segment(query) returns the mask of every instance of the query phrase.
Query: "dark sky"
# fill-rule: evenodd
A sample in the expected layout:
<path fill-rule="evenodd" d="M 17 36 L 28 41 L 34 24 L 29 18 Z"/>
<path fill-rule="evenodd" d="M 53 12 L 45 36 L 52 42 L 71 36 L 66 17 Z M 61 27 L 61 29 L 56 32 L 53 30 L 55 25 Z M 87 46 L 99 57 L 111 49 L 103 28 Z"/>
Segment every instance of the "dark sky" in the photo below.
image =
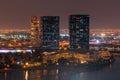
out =
<path fill-rule="evenodd" d="M 23 29 L 25 28 L 26 29 L 28 28 L 29 29 L 30 20 L 31 16 L 35 16 L 34 15 L 38 17 L 43 16 L 48 16 L 46 15 L 52 16 L 50 15 L 60 16 L 61 22 L 60 21 L 60 26 L 63 30 L 63 28 L 68 28 L 68 19 L 69 15 L 74 14 L 89 14 L 90 16 L 90 27 L 93 28 L 120 28 L 120 0 L 1 0 L 0 3 L 0 29 L 7 29 L 7 28 L 11 29 L 15 28 L 14 29 L 18 28 Z"/>

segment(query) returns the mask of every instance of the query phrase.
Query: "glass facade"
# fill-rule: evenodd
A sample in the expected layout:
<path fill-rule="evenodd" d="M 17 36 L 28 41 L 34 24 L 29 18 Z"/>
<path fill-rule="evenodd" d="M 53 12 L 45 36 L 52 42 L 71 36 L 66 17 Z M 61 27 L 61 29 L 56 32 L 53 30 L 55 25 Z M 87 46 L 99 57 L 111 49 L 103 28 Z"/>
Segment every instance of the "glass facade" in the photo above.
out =
<path fill-rule="evenodd" d="M 70 49 L 75 49 L 89 51 L 89 15 L 70 15 L 69 20 L 69 27 L 70 41 Z"/>
<path fill-rule="evenodd" d="M 59 16 L 42 16 L 41 19 L 41 23 L 42 37 L 41 36 L 42 40 L 42 47 L 45 49 L 58 49 L 59 47 Z"/>

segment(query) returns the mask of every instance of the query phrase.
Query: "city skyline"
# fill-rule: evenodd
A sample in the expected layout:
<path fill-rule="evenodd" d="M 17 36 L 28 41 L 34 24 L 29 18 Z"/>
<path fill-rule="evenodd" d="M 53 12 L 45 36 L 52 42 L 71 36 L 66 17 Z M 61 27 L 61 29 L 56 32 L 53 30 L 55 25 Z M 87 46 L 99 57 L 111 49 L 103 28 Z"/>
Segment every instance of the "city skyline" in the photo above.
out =
<path fill-rule="evenodd" d="M 60 0 L 5 0 L 0 2 L 0 80 L 97 80 L 95 79 L 102 80 L 120 80 L 119 72 L 120 73 L 120 17 L 119 15 L 120 13 L 119 9 L 120 5 L 119 6 L 120 1 L 118 0 Z"/>
<path fill-rule="evenodd" d="M 86 14 L 90 15 L 91 19 L 90 21 L 90 25 L 91 29 L 100 28 L 107 28 L 105 29 L 114 28 L 119 28 L 120 24 L 119 23 L 120 19 L 119 14 L 120 14 L 119 7 L 120 7 L 119 2 L 118 0 L 115 1 L 111 0 L 102 0 L 98 1 L 94 0 L 89 1 L 83 0 L 78 0 L 72 1 L 74 0 L 69 1 L 59 0 L 61 1 L 52 0 L 51 2 L 47 0 L 41 1 L 37 0 L 35 1 L 29 0 L 23 1 L 25 0 L 22 0 L 18 1 L 1 1 L 0 6 L 1 13 L 0 14 L 0 28 L 3 29 L 26 29 L 30 28 L 30 20 L 31 16 L 36 16 L 40 18 L 42 16 L 60 16 L 60 28 L 63 29 L 68 29 L 68 21 L 69 15 L 76 14 L 81 14 L 79 15 Z"/>

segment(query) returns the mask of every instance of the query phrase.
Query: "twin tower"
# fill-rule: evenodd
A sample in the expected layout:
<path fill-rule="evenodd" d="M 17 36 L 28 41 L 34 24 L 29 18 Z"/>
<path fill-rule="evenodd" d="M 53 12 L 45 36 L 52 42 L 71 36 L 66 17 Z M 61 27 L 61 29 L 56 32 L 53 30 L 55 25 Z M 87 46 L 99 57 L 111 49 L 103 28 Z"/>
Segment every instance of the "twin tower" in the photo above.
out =
<path fill-rule="evenodd" d="M 31 39 L 31 43 L 34 47 L 37 46 L 41 48 L 42 49 L 59 49 L 59 36 L 60 38 L 59 32 L 60 34 L 59 29 L 60 31 L 59 24 L 60 20 L 59 16 L 43 16 L 39 18 L 41 19 L 39 19 L 35 16 L 33 17 L 32 17 L 30 25 L 31 25 L 31 31 L 30 29 Z M 69 32 L 70 38 L 69 42 L 70 40 L 70 45 L 69 49 L 73 50 L 88 51 L 89 51 L 89 15 L 70 15 L 69 18 Z"/>

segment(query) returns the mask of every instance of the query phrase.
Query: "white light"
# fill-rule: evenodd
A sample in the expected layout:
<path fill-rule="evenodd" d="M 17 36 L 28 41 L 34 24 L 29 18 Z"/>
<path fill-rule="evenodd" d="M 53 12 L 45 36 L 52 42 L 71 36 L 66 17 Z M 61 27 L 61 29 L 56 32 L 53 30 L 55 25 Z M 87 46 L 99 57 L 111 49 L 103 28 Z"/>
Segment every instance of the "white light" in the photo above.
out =
<path fill-rule="evenodd" d="M 56 63 L 56 65 L 59 65 L 59 63 Z"/>
<path fill-rule="evenodd" d="M 8 53 L 10 51 L 8 50 L 0 50 L 0 53 Z"/>
<path fill-rule="evenodd" d="M 20 62 L 17 62 L 17 64 L 20 64 Z"/>
<path fill-rule="evenodd" d="M 105 37 L 106 34 L 102 33 L 101 32 L 101 37 Z"/>
<path fill-rule="evenodd" d="M 31 52 L 33 51 L 29 49 L 27 50 L 25 51 L 27 52 Z"/>
<path fill-rule="evenodd" d="M 11 53 L 15 53 L 17 51 L 15 50 L 10 50 Z"/>
<path fill-rule="evenodd" d="M 97 45 L 99 43 L 101 42 L 98 40 L 96 40 Z"/>
<path fill-rule="evenodd" d="M 16 50 L 16 52 L 22 52 L 22 50 Z"/>

